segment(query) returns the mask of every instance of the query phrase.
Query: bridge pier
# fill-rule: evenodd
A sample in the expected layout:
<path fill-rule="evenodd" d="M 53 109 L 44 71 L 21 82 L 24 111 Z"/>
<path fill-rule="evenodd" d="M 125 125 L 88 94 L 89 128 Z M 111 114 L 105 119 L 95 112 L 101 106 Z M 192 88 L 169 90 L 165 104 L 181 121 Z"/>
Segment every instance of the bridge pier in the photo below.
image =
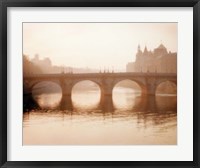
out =
<path fill-rule="evenodd" d="M 106 101 L 111 101 L 112 99 L 112 93 L 113 87 L 111 83 L 105 83 L 105 80 L 101 86 L 101 101 L 102 103 Z"/>
<path fill-rule="evenodd" d="M 71 100 L 71 95 L 63 95 L 60 103 L 60 109 L 63 110 L 72 110 L 73 109 L 72 98 Z"/>
<path fill-rule="evenodd" d="M 63 110 L 71 110 L 73 109 L 72 98 L 71 99 L 72 87 L 73 87 L 72 83 L 69 82 L 63 79 L 60 81 L 62 92 L 62 98 L 60 104 L 60 109 Z"/>
<path fill-rule="evenodd" d="M 156 92 L 156 87 L 154 83 L 147 83 L 143 89 L 142 93 L 143 92 L 142 94 L 145 95 L 155 96 Z"/>
<path fill-rule="evenodd" d="M 153 95 L 143 95 L 145 96 L 141 96 L 140 101 L 134 108 L 134 110 L 144 112 L 157 112 L 157 110 L 156 97 Z"/>
<path fill-rule="evenodd" d="M 112 112 L 114 109 L 113 105 L 112 94 L 113 86 L 111 81 L 108 82 L 108 81 L 104 79 L 101 86 L 100 85 L 101 89 L 101 96 L 100 103 L 101 109 L 105 112 Z"/>
<path fill-rule="evenodd" d="M 102 95 L 101 97 L 100 104 L 100 108 L 105 112 L 113 112 L 114 108 L 113 104 L 112 95 Z"/>
<path fill-rule="evenodd" d="M 144 102 L 143 102 L 145 107 L 145 111 L 148 112 L 157 112 L 157 108 L 156 99 L 155 95 L 149 95 L 144 98 Z"/>

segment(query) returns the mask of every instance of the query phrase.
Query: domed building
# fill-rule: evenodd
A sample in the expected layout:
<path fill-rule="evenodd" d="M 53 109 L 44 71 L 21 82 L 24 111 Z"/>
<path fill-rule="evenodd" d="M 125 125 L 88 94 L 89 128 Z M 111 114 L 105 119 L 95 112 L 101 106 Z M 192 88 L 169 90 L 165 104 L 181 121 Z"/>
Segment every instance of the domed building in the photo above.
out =
<path fill-rule="evenodd" d="M 177 71 L 177 53 L 171 53 L 170 51 L 168 52 L 166 47 L 162 44 L 161 44 L 156 48 L 155 48 L 153 52 L 148 50 L 146 46 L 145 45 L 144 51 L 141 50 L 140 45 L 138 45 L 138 49 L 136 54 L 136 58 L 135 62 L 129 62 L 126 67 L 126 71 L 129 72 L 150 72 L 169 73 L 176 73 Z"/>

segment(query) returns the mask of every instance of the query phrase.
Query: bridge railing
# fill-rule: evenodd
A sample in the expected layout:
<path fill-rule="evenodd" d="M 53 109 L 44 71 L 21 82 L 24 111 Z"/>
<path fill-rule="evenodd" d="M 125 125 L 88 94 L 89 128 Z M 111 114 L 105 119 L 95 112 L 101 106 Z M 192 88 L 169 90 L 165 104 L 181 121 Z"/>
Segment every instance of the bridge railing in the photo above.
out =
<path fill-rule="evenodd" d="M 23 76 L 24 78 L 37 77 L 66 77 L 64 76 L 69 77 L 69 76 L 78 77 L 85 77 L 89 76 L 90 77 L 107 76 L 162 76 L 162 77 L 166 76 L 173 77 L 178 75 L 175 73 L 158 73 L 146 72 L 148 73 L 140 72 L 120 72 L 114 73 L 110 72 L 106 72 L 104 73 L 63 73 L 47 74 L 31 74 L 27 75 L 29 74 Z"/>

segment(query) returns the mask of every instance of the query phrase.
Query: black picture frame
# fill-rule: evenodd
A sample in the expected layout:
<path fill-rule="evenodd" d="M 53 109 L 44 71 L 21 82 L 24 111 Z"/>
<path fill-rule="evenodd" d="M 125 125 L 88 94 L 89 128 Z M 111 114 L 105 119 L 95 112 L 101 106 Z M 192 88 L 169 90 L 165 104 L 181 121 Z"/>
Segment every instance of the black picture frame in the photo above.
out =
<path fill-rule="evenodd" d="M 200 159 L 199 157 L 200 147 L 199 143 L 200 141 L 199 126 L 200 128 L 199 101 L 199 96 L 200 92 L 199 90 L 200 78 L 198 78 L 200 70 L 200 64 L 199 60 L 200 52 L 200 45 L 199 41 L 200 37 L 200 4 L 199 0 L 25 0 L 0 0 L 0 18 L 1 23 L 0 30 L 1 42 L 0 49 L 1 53 L 0 62 L 0 129 L 0 163 L 1 167 L 115 167 L 148 167 L 152 168 L 157 167 L 176 167 L 187 168 L 200 167 Z M 7 67 L 7 47 L 7 7 L 193 7 L 193 90 L 193 117 L 193 157 L 193 161 L 127 161 L 123 162 L 101 161 L 76 161 L 78 162 L 70 161 L 64 161 L 60 162 L 56 161 L 48 162 L 50 161 L 7 161 L 7 123 L 7 101 Z"/>

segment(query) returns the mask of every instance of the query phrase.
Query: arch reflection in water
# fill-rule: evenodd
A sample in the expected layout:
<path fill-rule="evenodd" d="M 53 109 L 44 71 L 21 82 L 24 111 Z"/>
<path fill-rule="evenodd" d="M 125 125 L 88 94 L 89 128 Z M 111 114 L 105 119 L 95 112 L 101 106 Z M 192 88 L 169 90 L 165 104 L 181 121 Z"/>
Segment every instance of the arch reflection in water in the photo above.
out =
<path fill-rule="evenodd" d="M 177 96 L 166 96 L 162 95 L 164 96 L 140 96 L 136 97 L 136 103 L 132 110 L 134 111 L 147 112 L 156 112 L 154 113 L 161 112 L 165 112 L 169 111 L 176 112 L 177 110 Z"/>
<path fill-rule="evenodd" d="M 170 122 L 171 121 L 173 121 L 173 125 L 172 125 L 176 130 L 177 106 L 177 101 L 176 96 L 166 96 L 162 95 L 164 96 L 159 96 L 155 97 L 153 96 L 143 97 L 137 98 L 141 100 L 134 108 L 133 111 L 136 112 L 138 118 L 137 119 L 137 120 L 140 124 L 141 122 L 145 124 L 145 126 L 148 126 L 149 124 L 154 125 L 158 125 Z"/>
<path fill-rule="evenodd" d="M 75 145 L 107 144 L 107 145 L 116 144 L 124 145 L 131 144 L 176 144 L 176 128 L 177 130 L 176 121 L 176 96 L 162 96 L 153 96 L 149 97 L 137 96 L 132 100 L 135 100 L 134 106 L 128 106 L 132 108 L 123 109 L 123 108 L 114 109 L 113 112 L 108 108 L 112 107 L 112 102 L 107 101 L 107 104 L 93 109 L 86 109 L 76 108 L 71 112 L 67 110 L 63 111 L 59 110 L 53 110 L 45 112 L 42 110 L 28 113 L 24 113 L 24 136 L 23 145 L 40 144 L 38 145 L 47 144 L 69 144 Z M 52 131 L 49 131 L 50 127 Z M 48 142 L 45 140 L 48 139 Z"/>

